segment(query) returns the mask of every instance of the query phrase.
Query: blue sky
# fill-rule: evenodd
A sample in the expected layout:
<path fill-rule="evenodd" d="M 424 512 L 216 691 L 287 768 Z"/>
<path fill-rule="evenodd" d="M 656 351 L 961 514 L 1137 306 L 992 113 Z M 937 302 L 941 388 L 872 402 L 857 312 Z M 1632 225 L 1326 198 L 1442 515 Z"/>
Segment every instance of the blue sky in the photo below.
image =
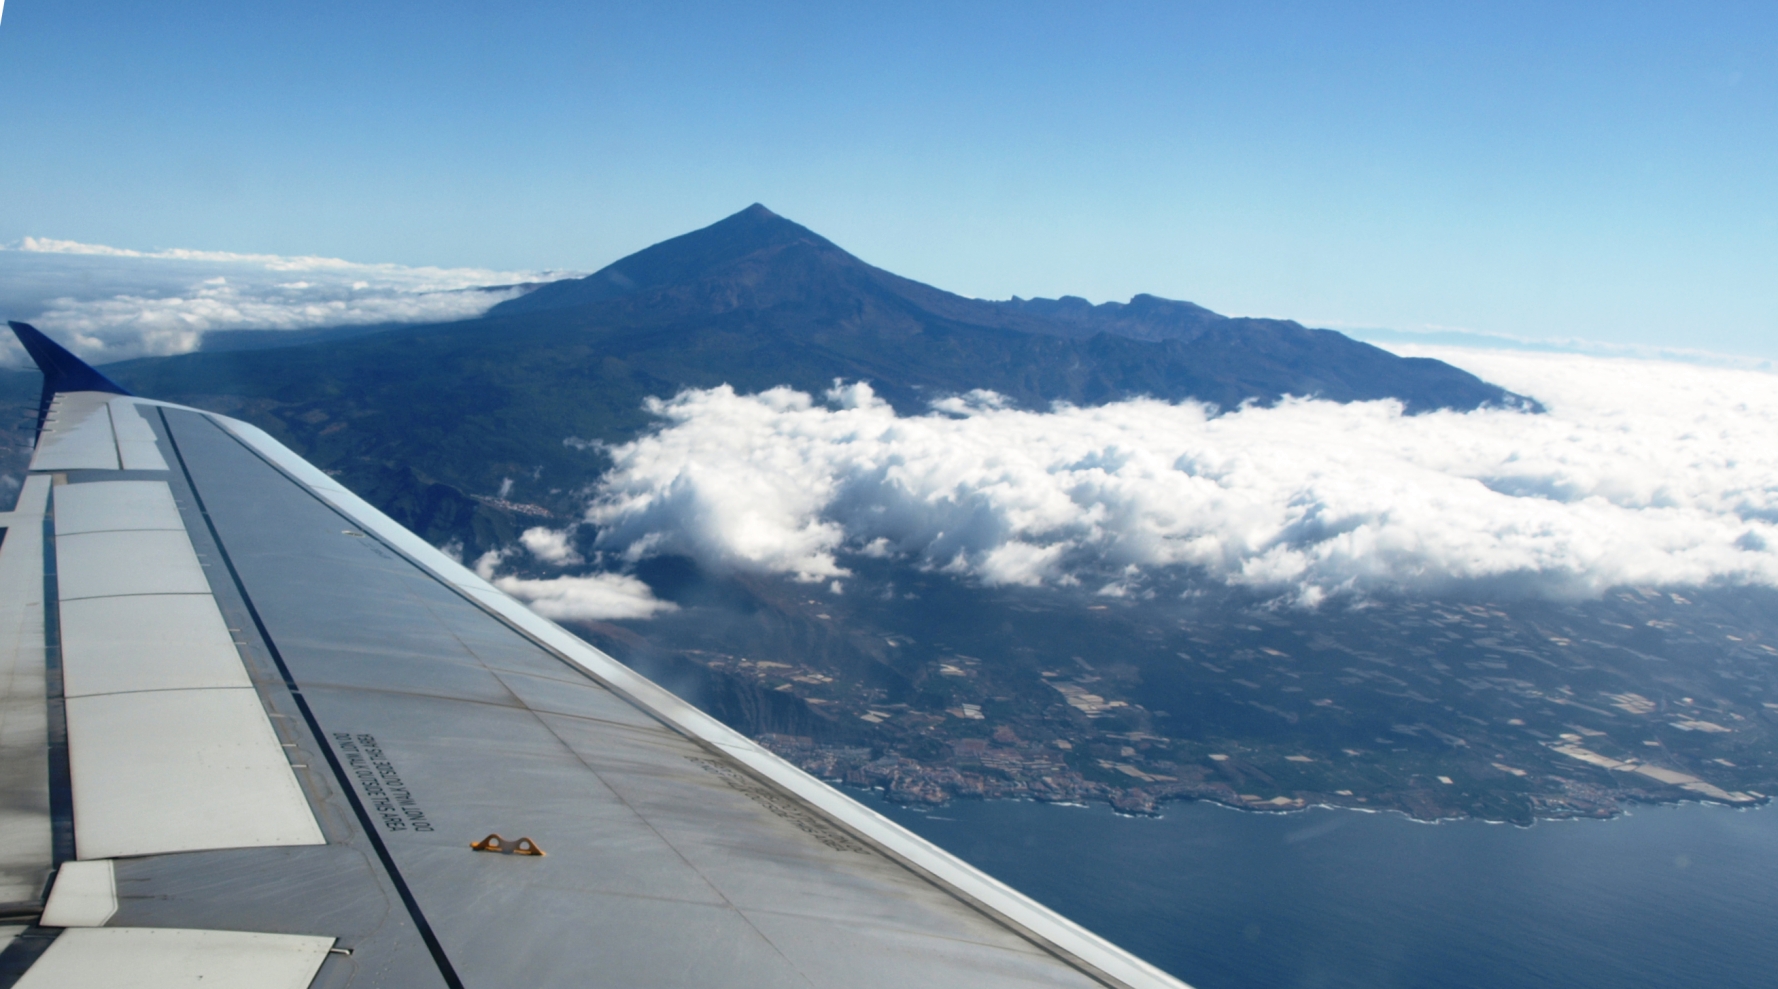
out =
<path fill-rule="evenodd" d="M 958 292 L 987 297 L 1078 294 L 1099 302 L 1148 291 L 1234 313 L 1280 315 L 1334 327 L 1441 328 L 1778 357 L 1778 4 L 856 4 L 756 5 L 67 3 L 9 0 L 0 27 L 0 243 L 34 235 L 144 250 L 169 247 L 504 271 L 591 268 L 759 201 L 878 265 Z"/>

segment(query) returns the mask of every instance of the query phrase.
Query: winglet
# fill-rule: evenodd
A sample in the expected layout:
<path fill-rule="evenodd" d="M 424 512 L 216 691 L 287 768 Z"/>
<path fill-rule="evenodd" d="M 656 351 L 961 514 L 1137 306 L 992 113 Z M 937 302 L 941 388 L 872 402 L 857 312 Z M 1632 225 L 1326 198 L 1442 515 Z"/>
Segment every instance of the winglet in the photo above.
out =
<path fill-rule="evenodd" d="M 44 375 L 44 388 L 47 395 L 77 391 L 93 391 L 129 395 L 127 390 L 116 384 L 31 325 L 9 320 L 9 325 Z"/>
<path fill-rule="evenodd" d="M 10 327 L 43 374 L 44 380 L 39 409 L 38 427 L 39 433 L 55 395 L 65 392 L 90 391 L 127 395 L 131 394 L 31 325 L 9 320 Z"/>

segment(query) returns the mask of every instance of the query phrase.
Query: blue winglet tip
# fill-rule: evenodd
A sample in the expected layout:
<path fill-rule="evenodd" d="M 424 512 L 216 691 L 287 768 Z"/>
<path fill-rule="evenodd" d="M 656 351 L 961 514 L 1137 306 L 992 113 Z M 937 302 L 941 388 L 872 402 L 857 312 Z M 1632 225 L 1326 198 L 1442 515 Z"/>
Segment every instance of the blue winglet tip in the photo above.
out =
<path fill-rule="evenodd" d="M 23 322 L 9 321 L 9 326 L 43 374 L 45 399 L 63 392 L 91 391 L 126 395 L 130 393 L 31 325 Z"/>

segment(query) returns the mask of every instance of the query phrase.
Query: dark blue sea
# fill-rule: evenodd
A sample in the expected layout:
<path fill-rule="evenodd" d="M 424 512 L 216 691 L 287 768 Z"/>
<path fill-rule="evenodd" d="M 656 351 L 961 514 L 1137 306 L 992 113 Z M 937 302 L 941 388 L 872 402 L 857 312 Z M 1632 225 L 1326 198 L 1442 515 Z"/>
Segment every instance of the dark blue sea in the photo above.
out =
<path fill-rule="evenodd" d="M 997 801 L 958 803 L 926 813 L 877 803 L 891 818 L 1201 989 L 1282 989 L 1286 987 L 1638 989 L 1778 987 L 1778 810 L 1736 810 L 1709 806 L 1643 807 L 1612 821 L 1540 822 L 1530 829 L 1468 821 L 1420 824 L 1400 816 L 1319 809 L 1288 815 L 1254 814 L 1201 803 L 1169 804 L 1162 819 L 1122 818 L 1104 807 L 1079 808 Z"/>

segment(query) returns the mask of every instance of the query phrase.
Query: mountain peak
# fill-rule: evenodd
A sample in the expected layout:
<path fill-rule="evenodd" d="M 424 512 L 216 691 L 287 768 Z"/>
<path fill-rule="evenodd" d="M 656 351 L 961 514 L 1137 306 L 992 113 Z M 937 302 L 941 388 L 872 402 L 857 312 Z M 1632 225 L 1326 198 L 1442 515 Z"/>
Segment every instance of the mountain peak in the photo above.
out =
<path fill-rule="evenodd" d="M 551 283 L 521 297 L 498 305 L 488 314 L 496 316 L 586 305 L 658 287 L 690 281 L 731 263 L 759 252 L 801 242 L 842 253 L 838 247 L 806 228 L 776 214 L 762 204 L 756 203 L 709 226 L 656 244 L 618 260 L 586 278 Z"/>

